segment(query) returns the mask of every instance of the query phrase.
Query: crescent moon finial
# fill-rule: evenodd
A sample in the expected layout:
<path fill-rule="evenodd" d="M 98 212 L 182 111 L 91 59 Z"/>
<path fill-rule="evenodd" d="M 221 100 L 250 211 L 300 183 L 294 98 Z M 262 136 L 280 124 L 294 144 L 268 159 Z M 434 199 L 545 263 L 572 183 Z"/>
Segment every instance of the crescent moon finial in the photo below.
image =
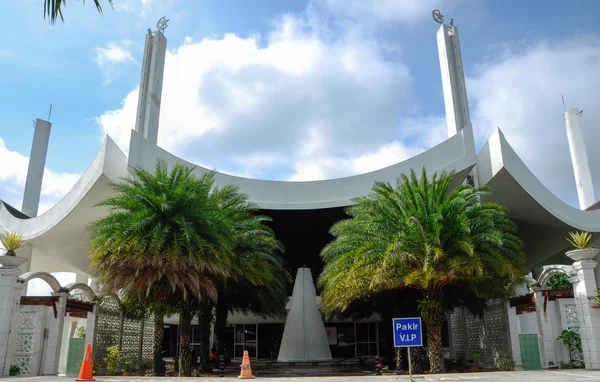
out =
<path fill-rule="evenodd" d="M 435 22 L 436 21 L 438 23 L 443 24 L 444 21 L 443 20 L 444 15 L 440 13 L 442 12 L 441 11 L 437 9 L 436 9 L 432 11 L 432 16 Z"/>
<path fill-rule="evenodd" d="M 164 16 L 157 21 L 156 26 L 157 30 L 163 32 L 166 28 L 168 26 L 167 24 L 169 20 Z"/>

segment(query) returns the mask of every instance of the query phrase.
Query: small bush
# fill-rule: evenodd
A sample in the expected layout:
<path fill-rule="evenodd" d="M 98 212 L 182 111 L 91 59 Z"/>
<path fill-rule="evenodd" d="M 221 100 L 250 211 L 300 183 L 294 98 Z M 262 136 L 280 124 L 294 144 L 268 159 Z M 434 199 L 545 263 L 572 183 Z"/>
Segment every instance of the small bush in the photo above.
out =
<path fill-rule="evenodd" d="M 515 369 L 515 363 L 511 352 L 507 351 L 501 351 L 496 353 L 494 361 L 495 366 L 498 370 L 505 371 L 511 371 Z"/>
<path fill-rule="evenodd" d="M 20 375 L 20 367 L 17 365 L 11 365 L 9 369 L 9 376 L 16 376 Z"/>

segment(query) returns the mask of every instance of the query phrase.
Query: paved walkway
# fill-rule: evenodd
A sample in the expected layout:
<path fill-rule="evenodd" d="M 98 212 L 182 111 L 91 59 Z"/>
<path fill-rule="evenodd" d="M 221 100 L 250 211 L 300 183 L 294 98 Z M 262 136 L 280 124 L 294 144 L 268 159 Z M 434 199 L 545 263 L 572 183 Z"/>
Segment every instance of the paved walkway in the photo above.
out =
<path fill-rule="evenodd" d="M 600 381 L 600 371 L 572 370 L 557 370 L 555 371 L 499 372 L 456 374 L 428 375 L 415 377 L 414 381 L 506 381 L 529 381 L 556 382 L 571 381 Z M 270 380 L 304 382 L 314 382 L 318 381 L 329 382 L 376 382 L 409 381 L 408 376 L 393 376 L 332 377 L 294 377 L 274 378 L 260 377 L 255 380 Z M 96 382 L 177 382 L 181 381 L 188 382 L 212 382 L 237 380 L 237 378 L 220 378 L 216 377 L 204 378 L 141 377 L 97 377 Z M 74 378 L 58 377 L 7 377 L 0 378 L 0 382 L 74 382 Z"/>

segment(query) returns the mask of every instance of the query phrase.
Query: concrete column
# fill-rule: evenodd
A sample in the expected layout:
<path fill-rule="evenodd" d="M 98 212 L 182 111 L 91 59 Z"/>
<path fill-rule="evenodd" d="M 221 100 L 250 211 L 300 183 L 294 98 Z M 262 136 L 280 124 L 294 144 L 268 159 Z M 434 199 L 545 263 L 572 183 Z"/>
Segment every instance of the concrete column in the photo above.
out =
<path fill-rule="evenodd" d="M 542 368 L 548 368 L 548 362 L 553 362 L 557 364 L 554 344 L 555 338 L 553 335 L 552 323 L 548 310 L 544 311 L 544 292 L 549 288 L 534 288 L 536 314 L 538 325 L 538 338 L 540 349 L 540 356 Z"/>
<path fill-rule="evenodd" d="M 573 267 L 575 272 L 569 280 L 573 285 L 574 294 L 579 325 L 579 329 L 582 341 L 583 353 L 585 365 L 585 369 L 600 369 L 600 311 L 590 308 L 593 304 L 588 298 L 596 295 L 597 287 L 594 269 L 597 265 L 597 262 L 593 260 L 582 260 L 574 262 Z"/>
<path fill-rule="evenodd" d="M 44 364 L 42 375 L 58 375 L 59 364 L 63 334 L 65 319 L 67 299 L 68 299 L 68 292 L 59 291 L 58 293 L 54 293 L 55 296 L 59 296 L 59 299 L 56 305 L 57 311 L 57 316 L 51 320 L 48 326 L 48 331 L 47 348 L 46 348 Z"/>
<path fill-rule="evenodd" d="M 158 30 L 154 32 L 154 36 L 150 30 L 146 38 L 139 92 L 138 106 L 135 130 L 155 145 L 157 144 L 158 129 L 162 92 L 162 88 L 167 41 L 163 33 Z"/>
<path fill-rule="evenodd" d="M 439 56 L 447 124 L 448 133 L 450 137 L 456 134 L 471 123 L 466 88 L 457 26 L 442 24 L 437 32 L 438 52 Z"/>
<path fill-rule="evenodd" d="M 12 363 L 16 342 L 16 338 L 18 326 L 18 319 L 21 294 L 24 284 L 19 282 L 18 278 L 22 271 L 17 268 L 7 267 L 0 267 L 0 364 L 0 377 L 9 375 L 9 370 Z"/>
<path fill-rule="evenodd" d="M 98 306 L 95 302 L 92 312 L 88 312 L 87 315 L 86 329 L 85 344 L 92 344 L 92 349 L 95 345 L 94 343 L 96 324 L 97 312 Z"/>
<path fill-rule="evenodd" d="M 580 209 L 584 210 L 593 205 L 596 201 L 593 182 L 585 142 L 581 125 L 581 117 L 578 107 L 564 112 L 567 135 L 576 184 L 579 199 Z"/>
<path fill-rule="evenodd" d="M 22 208 L 23 213 L 31 217 L 37 216 L 41 191 L 43 177 L 51 127 L 51 122 L 36 119 L 34 134 L 27 175 L 24 192 Z"/>
<path fill-rule="evenodd" d="M 522 370 L 522 361 L 520 349 L 519 334 L 521 333 L 520 322 L 517 315 L 516 311 L 516 307 L 510 307 L 510 301 L 506 301 L 507 313 L 508 316 L 509 334 L 512 355 L 515 363 L 515 370 Z"/>

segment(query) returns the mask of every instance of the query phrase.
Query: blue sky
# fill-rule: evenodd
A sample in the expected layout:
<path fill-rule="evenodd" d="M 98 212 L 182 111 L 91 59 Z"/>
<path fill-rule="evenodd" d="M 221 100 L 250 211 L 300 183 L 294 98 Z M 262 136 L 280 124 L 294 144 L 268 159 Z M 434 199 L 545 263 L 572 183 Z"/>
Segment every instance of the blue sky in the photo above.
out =
<path fill-rule="evenodd" d="M 583 125 L 590 143 L 600 139 L 600 33 L 597 26 L 598 1 L 500 1 L 382 0 L 369 2 L 345 0 L 277 1 L 191 0 L 114 0 L 114 9 L 105 2 L 103 17 L 97 14 L 92 4 L 70 1 L 64 12 L 65 21 L 52 25 L 42 18 L 42 2 L 38 0 L 3 2 L 0 7 L 6 21 L 0 55 L 0 198 L 20 207 L 32 135 L 32 119 L 47 118 L 49 105 L 53 103 L 52 128 L 41 207 L 43 212 L 64 195 L 95 156 L 107 132 L 125 152 L 134 117 L 144 36 L 162 15 L 169 17 L 167 65 L 165 71 L 159 145 L 191 161 L 232 174 L 269 179 L 308 180 L 344 176 L 373 170 L 413 156 L 446 138 L 443 101 L 435 35 L 438 26 L 431 18 L 431 9 L 438 8 L 459 27 L 472 116 L 478 145 L 482 145 L 498 125 L 524 161 L 549 189 L 567 202 L 576 206 L 576 195 L 562 117 L 561 92 L 569 106 L 585 109 Z M 595 179 L 600 181 L 600 154 L 591 144 L 588 150 Z"/>

